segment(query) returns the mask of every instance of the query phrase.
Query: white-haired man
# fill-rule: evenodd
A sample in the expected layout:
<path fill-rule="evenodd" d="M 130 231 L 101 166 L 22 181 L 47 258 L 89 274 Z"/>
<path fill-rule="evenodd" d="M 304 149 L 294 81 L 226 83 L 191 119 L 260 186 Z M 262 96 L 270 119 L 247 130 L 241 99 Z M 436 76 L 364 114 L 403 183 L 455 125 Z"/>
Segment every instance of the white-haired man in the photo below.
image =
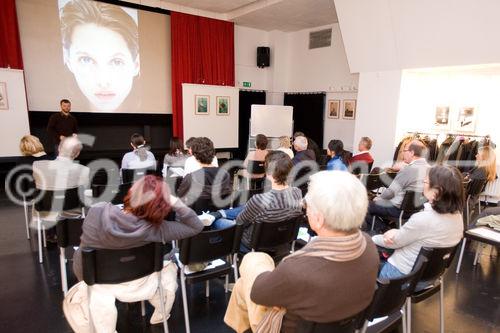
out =
<path fill-rule="evenodd" d="M 285 258 L 274 270 L 274 262 L 267 254 L 255 252 L 246 255 L 240 267 L 241 277 L 235 284 L 224 321 L 237 332 L 243 332 L 249 328 L 255 332 L 258 326 L 263 332 L 268 332 L 282 320 L 280 332 L 294 332 L 300 319 L 318 322 L 332 322 L 353 316 L 367 307 L 373 297 L 379 261 L 376 249 L 369 236 L 359 231 L 367 208 L 368 202 L 366 190 L 359 180 L 351 174 L 338 171 L 322 171 L 310 177 L 309 189 L 305 200 L 309 225 L 319 235 L 302 249 Z"/>
<path fill-rule="evenodd" d="M 294 141 L 293 144 L 296 153 L 293 159 L 292 160 L 293 164 L 296 165 L 303 161 L 315 161 L 316 159 L 315 152 L 310 149 L 308 149 L 308 141 L 306 137 L 304 136 L 297 136 Z"/>

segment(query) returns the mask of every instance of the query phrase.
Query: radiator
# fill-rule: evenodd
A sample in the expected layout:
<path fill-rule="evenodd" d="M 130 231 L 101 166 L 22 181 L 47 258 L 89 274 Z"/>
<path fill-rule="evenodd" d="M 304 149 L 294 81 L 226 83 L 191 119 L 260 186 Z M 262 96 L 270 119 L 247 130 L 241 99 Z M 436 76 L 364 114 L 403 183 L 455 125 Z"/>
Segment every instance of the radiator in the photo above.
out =
<path fill-rule="evenodd" d="M 481 195 L 480 200 L 482 201 L 494 203 L 498 203 L 500 199 L 500 168 L 498 165 L 497 168 L 497 174 L 498 178 L 494 181 L 488 182 L 485 188 L 485 189 Z"/>

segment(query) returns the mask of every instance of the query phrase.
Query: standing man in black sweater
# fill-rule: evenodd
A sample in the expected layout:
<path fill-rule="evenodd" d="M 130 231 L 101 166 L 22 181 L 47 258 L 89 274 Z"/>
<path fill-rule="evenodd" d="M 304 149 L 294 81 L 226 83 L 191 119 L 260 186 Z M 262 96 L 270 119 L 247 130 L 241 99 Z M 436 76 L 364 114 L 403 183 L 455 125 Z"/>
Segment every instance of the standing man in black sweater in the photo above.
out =
<path fill-rule="evenodd" d="M 55 153 L 56 155 L 60 141 L 66 137 L 75 136 L 78 131 L 78 126 L 76 118 L 70 114 L 71 108 L 71 102 L 65 98 L 60 101 L 60 106 L 61 110 L 60 112 L 52 115 L 49 119 L 47 130 L 50 137 L 54 140 L 55 148 Z"/>

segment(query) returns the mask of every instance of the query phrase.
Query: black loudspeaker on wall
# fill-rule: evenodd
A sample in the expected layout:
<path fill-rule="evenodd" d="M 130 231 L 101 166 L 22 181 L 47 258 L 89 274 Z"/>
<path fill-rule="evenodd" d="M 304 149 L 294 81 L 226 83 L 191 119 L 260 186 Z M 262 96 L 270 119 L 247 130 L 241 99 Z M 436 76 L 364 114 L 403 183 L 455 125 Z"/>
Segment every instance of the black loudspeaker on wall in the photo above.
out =
<path fill-rule="evenodd" d="M 270 48 L 268 47 L 257 47 L 257 66 L 261 68 L 268 67 L 270 66 Z"/>

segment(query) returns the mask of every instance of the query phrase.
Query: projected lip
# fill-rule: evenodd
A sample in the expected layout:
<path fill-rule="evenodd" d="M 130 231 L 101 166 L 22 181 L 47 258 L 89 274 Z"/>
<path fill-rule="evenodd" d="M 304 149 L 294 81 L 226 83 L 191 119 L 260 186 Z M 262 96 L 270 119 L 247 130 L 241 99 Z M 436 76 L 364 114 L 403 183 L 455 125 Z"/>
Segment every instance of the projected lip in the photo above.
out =
<path fill-rule="evenodd" d="M 109 101 L 115 98 L 116 94 L 117 93 L 111 92 L 98 92 L 100 93 L 95 93 L 95 95 L 99 100 L 104 101 Z"/>

